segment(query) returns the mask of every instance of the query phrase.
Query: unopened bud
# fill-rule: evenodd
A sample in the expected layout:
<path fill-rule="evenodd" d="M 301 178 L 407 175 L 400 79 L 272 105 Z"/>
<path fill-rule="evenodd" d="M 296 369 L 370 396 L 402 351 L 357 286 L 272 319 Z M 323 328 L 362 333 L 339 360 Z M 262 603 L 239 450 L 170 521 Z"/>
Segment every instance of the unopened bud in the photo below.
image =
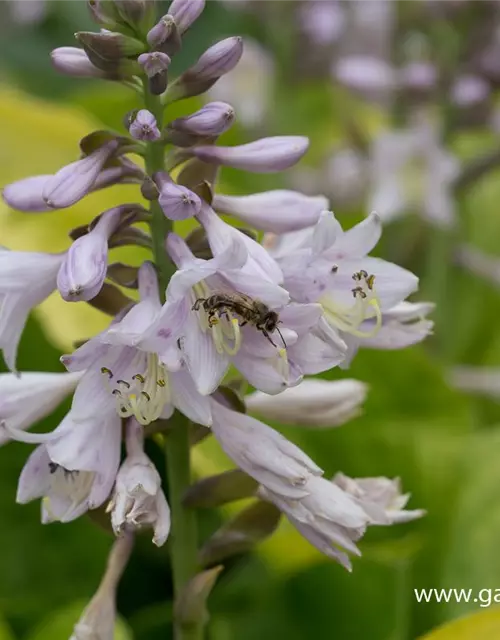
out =
<path fill-rule="evenodd" d="M 88 0 L 87 4 L 93 20 L 98 24 L 109 29 L 116 28 L 119 17 L 117 10 L 113 1 L 111 0 Z"/>
<path fill-rule="evenodd" d="M 106 32 L 97 33 L 89 32 L 77 32 L 75 35 L 76 39 L 82 44 L 89 58 L 93 64 L 104 71 L 113 70 L 116 68 L 116 63 L 125 58 L 136 56 L 145 51 L 144 43 L 136 39 L 126 36 L 120 33 Z"/>
<path fill-rule="evenodd" d="M 136 116 L 129 126 L 129 132 L 132 137 L 137 140 L 148 141 L 155 141 L 160 139 L 161 135 L 157 125 L 156 120 L 153 114 L 147 110 L 143 109 L 136 114 Z"/>
<path fill-rule="evenodd" d="M 169 100 L 173 101 L 202 94 L 210 88 L 219 78 L 233 69 L 240 59 L 243 52 L 243 41 L 241 37 L 231 37 L 217 43 L 204 52 L 194 66 L 187 70 L 178 80 L 173 87 Z"/>
<path fill-rule="evenodd" d="M 200 110 L 189 116 L 179 118 L 171 122 L 167 128 L 167 133 L 169 141 L 178 146 L 184 147 L 191 146 L 204 138 L 215 138 L 225 132 L 232 124 L 234 120 L 234 111 L 231 106 L 223 102 L 214 102 L 206 105 Z"/>
<path fill-rule="evenodd" d="M 234 469 L 215 476 L 211 476 L 203 479 L 190 486 L 183 497 L 183 503 L 190 508 L 215 508 L 228 503 L 253 496 L 258 488 L 258 483 L 248 475 L 239 469 Z"/>
<path fill-rule="evenodd" d="M 182 220 L 197 215 L 201 209 L 201 200 L 197 195 L 187 188 L 173 182 L 165 172 L 158 172 L 153 177 L 160 191 L 159 200 L 160 205 L 166 217 L 172 220 Z"/>
<path fill-rule="evenodd" d="M 181 39 L 177 26 L 173 17 L 167 14 L 158 21 L 147 34 L 147 41 L 151 48 L 168 54 L 173 55 L 179 51 L 181 47 Z"/>
<path fill-rule="evenodd" d="M 62 74 L 74 77 L 87 77 L 106 78 L 107 74 L 102 70 L 96 67 L 90 60 L 84 50 L 74 47 L 61 47 L 53 50 L 50 55 L 54 68 Z"/>
<path fill-rule="evenodd" d="M 142 23 L 148 14 L 153 3 L 148 0 L 114 0 L 119 15 L 126 24 L 138 26 Z"/>
<path fill-rule="evenodd" d="M 183 588 L 175 602 L 174 611 L 174 615 L 176 622 L 179 626 L 184 628 L 195 627 L 199 624 L 205 624 L 209 619 L 206 603 L 211 592 L 220 573 L 223 569 L 223 565 L 218 565 L 195 575 Z"/>
<path fill-rule="evenodd" d="M 141 54 L 138 58 L 138 62 L 148 77 L 150 90 L 155 95 L 159 95 L 163 93 L 167 87 L 168 80 L 167 71 L 171 61 L 169 56 L 165 53 L 158 51 Z"/>
<path fill-rule="evenodd" d="M 273 137 L 263 138 L 247 144 L 231 147 L 226 147 L 211 145 L 195 147 L 190 152 L 202 161 L 258 173 L 270 173 L 285 170 L 297 163 L 307 150 L 309 143 L 308 138 L 300 136 L 277 136 Z"/>
<path fill-rule="evenodd" d="M 168 13 L 174 20 L 180 34 L 182 34 L 192 25 L 202 12 L 205 6 L 205 0 L 173 0 L 172 4 L 170 5 Z"/>

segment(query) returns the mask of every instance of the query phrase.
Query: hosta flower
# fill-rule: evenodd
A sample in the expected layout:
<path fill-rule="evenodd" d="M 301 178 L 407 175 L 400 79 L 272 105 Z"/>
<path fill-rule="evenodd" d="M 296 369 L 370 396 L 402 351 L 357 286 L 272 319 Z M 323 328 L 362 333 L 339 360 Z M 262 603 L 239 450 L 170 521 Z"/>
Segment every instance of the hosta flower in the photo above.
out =
<path fill-rule="evenodd" d="M 56 280 L 59 269 L 65 258 L 65 254 L 49 254 L 11 251 L 1 248 L 0 253 L 0 348 L 8 368 L 12 371 L 16 371 L 16 358 L 19 341 L 30 311 L 48 297 L 56 288 Z"/>
<path fill-rule="evenodd" d="M 285 390 L 281 393 L 273 396 L 257 391 L 245 397 L 245 405 L 249 411 L 263 417 L 267 420 L 273 420 L 286 424 L 299 425 L 305 427 L 333 427 L 343 424 L 361 413 L 360 407 L 365 399 L 367 391 L 366 385 L 356 380 L 343 380 L 331 381 L 316 379 L 306 379 L 300 385 Z"/>
<path fill-rule="evenodd" d="M 16 501 L 23 504 L 38 498 L 42 498 L 42 522 L 46 523 L 55 521 L 68 522 L 77 518 L 88 510 L 97 508 L 109 497 L 117 473 L 120 456 L 121 428 L 120 419 L 112 409 L 84 418 L 73 407 L 56 430 L 48 434 L 37 434 L 9 431 L 10 437 L 27 442 L 41 443 L 33 452 L 26 463 L 19 479 Z M 92 397 L 86 397 L 87 403 L 92 403 Z"/>
<path fill-rule="evenodd" d="M 214 399 L 212 401 L 213 433 L 226 453 L 238 466 L 264 486 L 281 497 L 285 497 L 293 501 L 303 498 L 309 494 L 307 486 L 311 478 L 321 475 L 322 471 L 305 453 L 279 433 L 256 419 L 228 408 Z"/>
<path fill-rule="evenodd" d="M 152 263 L 144 263 L 139 270 L 139 284 L 140 302 L 127 312 L 122 319 L 114 323 L 106 330 L 87 342 L 70 355 L 63 356 L 62 360 L 69 372 L 86 370 L 76 390 L 74 404 L 78 412 L 85 415 L 95 415 L 111 406 L 116 406 L 117 413 L 121 418 L 134 416 L 143 426 L 161 417 L 169 418 L 175 407 L 196 423 L 210 424 L 210 410 L 207 398 L 202 397 L 196 390 L 193 382 L 183 363 L 176 341 L 185 318 L 167 303 L 163 309 L 159 299 L 157 277 Z M 157 327 L 156 321 L 165 323 L 163 327 Z"/>
<path fill-rule="evenodd" d="M 362 537 L 371 519 L 363 509 L 349 494 L 336 485 L 321 477 L 311 476 L 303 486 L 305 497 L 294 500 L 275 493 L 265 486 L 259 487 L 259 494 L 262 498 L 275 504 L 287 517 L 293 526 L 312 544 L 326 555 L 337 561 L 343 566 L 350 571 L 352 567 L 346 551 L 355 555 L 362 555 L 355 543 Z"/>
<path fill-rule="evenodd" d="M 459 172 L 459 163 L 440 143 L 437 132 L 430 122 L 423 121 L 417 123 L 409 130 L 385 132 L 374 141 L 371 156 L 371 186 L 370 209 L 377 211 L 383 220 L 389 221 L 410 211 L 416 212 L 433 224 L 440 227 L 451 227 L 455 222 L 455 211 L 452 190 L 452 185 Z"/>
<path fill-rule="evenodd" d="M 408 271 L 386 261 L 365 255 L 376 245 L 381 233 L 381 225 L 378 215 L 372 214 L 366 220 L 344 233 L 331 212 L 324 212 L 315 228 L 284 235 L 277 239 L 271 252 L 284 272 L 285 284 L 293 299 L 305 303 L 318 302 L 323 308 L 322 322 L 315 331 L 326 340 L 335 340 L 335 335 L 339 335 L 351 349 L 369 339 L 375 339 L 384 326 L 388 329 L 389 323 L 384 320 L 384 315 L 401 302 L 418 287 L 418 278 Z M 425 335 L 430 331 L 428 326 Z"/>
<path fill-rule="evenodd" d="M 75 388 L 82 374 L 33 372 L 24 372 L 19 376 L 9 373 L 0 374 L 0 423 L 7 424 L 10 429 L 23 430 L 27 429 L 51 413 Z M 6 442 L 10 437 L 5 429 L 0 435 L 0 444 Z"/>
<path fill-rule="evenodd" d="M 355 499 L 355 500 L 371 518 L 372 524 L 383 525 L 391 525 L 410 521 L 424 516 L 426 512 L 422 509 L 410 510 L 404 509 L 410 498 L 410 494 L 401 494 L 401 483 L 399 478 L 391 479 L 383 477 L 365 478 L 351 478 L 341 473 L 337 473 L 331 482 L 335 484 Z"/>
<path fill-rule="evenodd" d="M 340 363 L 344 354 L 337 344 L 335 349 L 326 343 L 309 335 L 311 327 L 317 324 L 322 309 L 317 305 L 288 304 L 288 293 L 278 285 L 264 277 L 260 265 L 250 259 L 246 251 L 247 241 L 256 244 L 235 229 L 227 243 L 219 234 L 220 252 L 213 247 L 214 259 L 202 260 L 194 257 L 184 241 L 174 234 L 170 234 L 166 244 L 171 257 L 179 268 L 171 282 L 169 290 L 179 315 L 187 318 L 180 340 L 186 363 L 200 393 L 209 394 L 217 388 L 231 362 L 235 365 L 252 385 L 268 393 L 278 393 L 286 387 L 297 384 L 304 373 L 315 373 Z"/>
<path fill-rule="evenodd" d="M 113 496 L 107 510 L 111 512 L 111 521 L 115 534 L 119 535 L 125 531 L 139 529 L 146 527 L 152 527 L 154 531 L 153 542 L 158 546 L 163 545 L 167 538 L 170 530 L 170 510 L 161 486 L 161 477 L 153 464 L 144 451 L 144 438 L 143 429 L 134 419 L 130 419 L 127 424 L 126 440 L 127 456 L 121 465 L 116 478 L 116 482 Z"/>
<path fill-rule="evenodd" d="M 473 393 L 489 397 L 496 400 L 500 399 L 500 368 L 496 367 L 482 367 L 461 365 L 453 368 L 449 374 L 448 379 L 451 386 L 464 392 Z"/>

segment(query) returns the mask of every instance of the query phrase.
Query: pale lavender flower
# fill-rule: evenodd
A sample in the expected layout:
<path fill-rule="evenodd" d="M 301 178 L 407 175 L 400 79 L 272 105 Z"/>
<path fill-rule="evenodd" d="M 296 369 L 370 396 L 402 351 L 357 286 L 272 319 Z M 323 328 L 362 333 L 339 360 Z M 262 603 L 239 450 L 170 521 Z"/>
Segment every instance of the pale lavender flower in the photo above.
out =
<path fill-rule="evenodd" d="M 16 355 L 20 338 L 30 311 L 50 295 L 56 288 L 56 280 L 58 271 L 66 254 L 51 254 L 9 251 L 5 249 L 0 249 L 0 348 L 3 352 L 4 359 L 10 371 L 16 371 Z"/>
<path fill-rule="evenodd" d="M 103 504 L 110 494 L 115 480 L 120 458 L 121 422 L 110 402 L 106 410 L 83 417 L 74 405 L 55 431 L 47 434 L 36 434 L 16 431 L 8 427 L 7 432 L 11 438 L 30 443 L 41 443 L 28 458 L 19 479 L 16 502 L 23 504 L 42 497 L 42 522 L 47 523 L 55 521 L 68 522 L 77 518 L 88 510 L 97 508 Z M 91 405 L 93 401 L 92 395 L 86 395 L 85 402 Z M 2 425 L 2 431 L 6 429 L 7 425 Z"/>
<path fill-rule="evenodd" d="M 0 374 L 0 423 L 7 424 L 9 429 L 22 430 L 28 429 L 34 424 L 48 415 L 69 395 L 73 392 L 82 374 L 74 373 L 23 372 L 21 376 L 8 373 Z M 3 429 L 0 435 L 0 446 L 9 440 L 8 430 Z"/>
<path fill-rule="evenodd" d="M 303 375 L 317 373 L 337 365 L 344 358 L 343 343 L 333 345 L 311 335 L 311 328 L 317 324 L 321 313 L 320 305 L 287 304 L 290 297 L 287 292 L 264 274 L 249 257 L 241 233 L 234 228 L 227 243 L 212 248 L 215 257 L 209 261 L 195 258 L 183 240 L 171 233 L 166 244 L 170 256 L 179 269 L 172 279 L 167 292 L 174 300 L 173 305 L 180 317 L 187 317 L 180 342 L 187 366 L 201 394 L 211 394 L 220 383 L 231 362 L 254 387 L 271 394 L 279 393 L 285 388 L 299 383 Z M 268 311 L 279 310 L 279 329 L 269 330 L 266 335 L 256 325 L 248 324 L 229 309 L 220 309 L 210 313 L 203 304 L 210 296 L 221 292 L 231 298 L 246 295 L 246 303 L 256 300 L 266 305 Z"/>
<path fill-rule="evenodd" d="M 170 65 L 171 61 L 170 57 L 166 54 L 155 50 L 154 52 L 144 53 L 139 56 L 137 60 L 140 66 L 142 67 L 148 78 L 152 78 L 156 75 L 161 74 L 167 71 Z"/>
<path fill-rule="evenodd" d="M 370 208 L 376 211 L 384 221 L 389 221 L 408 212 L 415 211 L 431 223 L 439 227 L 450 228 L 456 223 L 455 208 L 452 186 L 459 172 L 459 162 L 440 144 L 435 126 L 423 119 L 408 130 L 385 132 L 374 141 L 371 156 L 371 185 Z"/>
<path fill-rule="evenodd" d="M 243 50 L 243 41 L 241 37 L 237 36 L 233 36 L 220 41 L 213 45 L 202 54 L 196 63 L 185 72 L 181 77 L 190 82 L 195 82 L 214 80 L 222 76 L 232 70 L 238 63 L 241 57 Z"/>
<path fill-rule="evenodd" d="M 260 483 L 280 496 L 295 501 L 308 495 L 307 483 L 311 478 L 321 475 L 322 471 L 305 453 L 279 433 L 263 423 L 250 416 L 232 410 L 212 399 L 213 431 L 214 435 L 227 455 L 242 469 Z"/>
<path fill-rule="evenodd" d="M 234 216 L 260 230 L 277 233 L 283 233 L 305 228 L 316 224 L 322 211 L 328 207 L 328 200 L 323 196 L 307 196 L 295 191 L 285 190 L 274 190 L 270 191 L 243 196 L 231 196 L 219 194 L 215 194 L 212 205 L 217 212 Z"/>
<path fill-rule="evenodd" d="M 158 172 L 154 175 L 154 179 L 160 191 L 158 201 L 166 217 L 172 220 L 183 220 L 197 215 L 201 209 L 201 200 L 199 196 L 186 187 L 177 184 L 171 180 L 167 173 L 163 172 Z"/>
<path fill-rule="evenodd" d="M 273 503 L 285 514 L 293 526 L 312 544 L 327 556 L 337 561 L 348 570 L 352 569 L 348 555 L 342 549 L 354 555 L 362 555 L 354 542 L 362 537 L 371 519 L 363 509 L 351 496 L 336 485 L 321 477 L 311 476 L 303 486 L 305 496 L 299 499 L 292 499 L 271 490 L 268 486 L 264 485 L 259 488 L 259 496 Z"/>
<path fill-rule="evenodd" d="M 54 68 L 62 74 L 74 77 L 101 78 L 106 78 L 107 74 L 93 65 L 84 50 L 74 47 L 60 47 L 53 50 L 50 55 Z"/>
<path fill-rule="evenodd" d="M 454 388 L 467 392 L 489 397 L 495 400 L 500 400 L 500 368 L 496 367 L 485 367 L 461 365 L 451 369 L 448 376 L 449 384 Z"/>
<path fill-rule="evenodd" d="M 462 245 L 457 249 L 456 256 L 458 263 L 474 274 L 497 286 L 500 286 L 500 257 L 489 255 L 470 245 Z"/>
<path fill-rule="evenodd" d="M 460 107 L 467 108 L 481 103 L 488 99 L 491 91 L 489 83 L 483 78 L 479 76 L 469 74 L 461 76 L 457 79 L 451 89 L 451 96 L 456 105 Z"/>
<path fill-rule="evenodd" d="M 397 84 L 396 70 L 389 64 L 382 59 L 378 59 L 372 56 L 353 55 L 341 58 L 335 62 L 332 72 L 334 77 L 341 83 L 349 88 L 362 92 L 388 92 L 394 89 Z"/>
<path fill-rule="evenodd" d="M 350 379 L 331 381 L 316 379 L 305 379 L 300 385 L 285 390 L 281 393 L 273 396 L 257 391 L 245 397 L 245 405 L 250 413 L 255 413 L 267 420 L 272 420 L 285 424 L 298 425 L 308 428 L 312 427 L 325 428 L 339 426 L 361 414 L 361 406 L 365 399 L 367 391 L 367 385 L 356 380 Z"/>
<path fill-rule="evenodd" d="M 331 212 L 323 212 L 319 222 L 314 228 L 295 232 L 279 237 L 271 251 L 283 271 L 285 285 L 294 300 L 304 303 L 319 303 L 323 309 L 322 322 L 318 330 L 325 340 L 337 340 L 339 335 L 349 346 L 349 339 L 358 338 L 362 341 L 377 335 L 383 323 L 383 314 L 401 302 L 418 287 L 418 278 L 408 271 L 383 260 L 366 255 L 375 246 L 381 236 L 381 224 L 377 214 L 372 214 L 361 223 L 344 232 Z M 366 331 L 363 324 L 366 320 L 374 323 Z"/>
<path fill-rule="evenodd" d="M 116 617 L 116 596 L 117 586 L 127 564 L 133 547 L 133 535 L 126 534 L 115 541 L 108 558 L 106 570 L 95 594 L 83 612 L 79 620 L 76 624 L 69 640 L 113 640 Z"/>
<path fill-rule="evenodd" d="M 245 37 L 245 44 L 242 56 L 237 65 L 231 72 L 223 76 L 210 88 L 208 93 L 211 99 L 224 101 L 234 106 L 239 122 L 248 127 L 255 127 L 263 121 L 271 106 L 275 75 L 275 67 L 273 58 L 267 50 L 263 48 L 261 44 Z M 233 0 L 231 4 L 236 4 Z"/>
<path fill-rule="evenodd" d="M 306 0 L 306 2 L 301 3 L 299 15 L 300 21 L 300 26 L 312 42 L 321 46 L 325 46 L 333 43 L 337 41 L 345 28 L 346 20 L 345 10 L 337 0 Z"/>
<path fill-rule="evenodd" d="M 399 69 L 398 74 L 398 78 L 400 86 L 409 90 L 419 92 L 427 92 L 435 87 L 438 79 L 437 68 L 431 63 L 419 60 L 411 62 Z"/>
<path fill-rule="evenodd" d="M 84 158 L 64 167 L 48 180 L 43 187 L 42 197 L 46 204 L 53 209 L 66 208 L 76 203 L 89 193 L 105 164 L 116 151 L 118 143 L 113 140 L 104 145 Z"/>
<path fill-rule="evenodd" d="M 168 302 L 162 307 L 159 299 L 157 275 L 152 264 L 145 262 L 139 270 L 139 287 L 140 301 L 107 329 L 87 342 L 70 355 L 62 356 L 62 362 L 70 372 L 86 370 L 76 390 L 73 404 L 78 413 L 91 416 L 111 406 L 121 418 L 133 416 L 142 424 L 146 425 L 160 417 L 168 419 L 176 408 L 194 422 L 207 425 L 211 423 L 209 400 L 198 393 L 192 379 L 185 367 L 176 341 L 184 325 L 185 316 Z"/>
<path fill-rule="evenodd" d="M 234 119 L 234 110 L 228 103 L 220 102 L 210 102 L 194 113 L 190 115 L 176 119 L 167 126 L 173 131 L 186 133 L 194 136 L 209 137 L 215 137 L 220 135 L 230 128 Z"/>
<path fill-rule="evenodd" d="M 205 6 L 205 0 L 173 0 L 169 8 L 168 13 L 174 19 L 178 32 L 182 34 L 194 23 L 203 11 Z"/>
<path fill-rule="evenodd" d="M 257 173 L 269 173 L 281 171 L 289 168 L 298 162 L 307 151 L 309 144 L 308 138 L 300 136 L 275 136 L 261 139 L 242 145 L 232 147 L 214 146 L 199 146 L 189 150 L 194 156 L 205 162 L 221 165 Z"/>
<path fill-rule="evenodd" d="M 156 119 L 152 113 L 145 109 L 143 109 L 138 112 L 129 128 L 130 135 L 135 139 L 145 141 L 156 141 L 162 137 L 157 125 Z"/>
<path fill-rule="evenodd" d="M 153 541 L 155 545 L 162 546 L 167 539 L 170 529 L 170 510 L 166 499 L 161 487 L 161 478 L 154 465 L 144 451 L 144 430 L 132 417 L 126 424 L 126 442 L 127 456 L 121 465 L 117 475 L 113 496 L 108 506 L 107 511 L 111 512 L 111 521 L 113 529 L 116 535 L 120 535 L 125 531 L 133 531 L 148 527 L 152 527 L 154 532 Z"/>
<path fill-rule="evenodd" d="M 68 251 L 57 274 L 57 287 L 63 299 L 69 302 L 88 301 L 95 297 L 101 289 L 106 276 L 107 269 L 108 239 L 118 227 L 121 217 L 123 207 L 116 207 L 103 213 L 99 218 L 95 226 L 86 234 L 75 240 Z"/>
<path fill-rule="evenodd" d="M 409 510 L 404 509 L 410 498 L 410 494 L 401 494 L 401 483 L 399 478 L 391 479 L 384 477 L 362 478 L 351 478 L 341 473 L 337 473 L 331 481 L 353 498 L 356 502 L 367 513 L 371 520 L 371 524 L 382 525 L 392 525 L 411 521 L 424 516 L 427 513 L 423 509 Z"/>

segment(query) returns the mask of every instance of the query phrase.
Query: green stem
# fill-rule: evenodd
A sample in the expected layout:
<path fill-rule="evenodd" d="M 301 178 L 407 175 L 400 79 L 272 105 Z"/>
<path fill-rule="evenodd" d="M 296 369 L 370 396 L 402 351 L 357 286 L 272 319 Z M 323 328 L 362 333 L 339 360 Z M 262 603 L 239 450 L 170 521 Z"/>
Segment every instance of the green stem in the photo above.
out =
<path fill-rule="evenodd" d="M 197 537 L 195 512 L 183 506 L 182 500 L 183 494 L 190 484 L 190 452 L 188 420 L 181 414 L 176 412 L 171 420 L 172 428 L 166 438 L 166 456 L 169 491 L 169 500 L 172 516 L 172 525 L 170 537 L 170 546 L 175 600 L 185 586 L 197 571 Z M 164 215 L 158 202 L 153 200 L 150 204 L 151 220 L 150 225 L 153 243 L 154 258 L 159 277 L 161 297 L 164 301 L 166 287 L 176 269 L 166 253 L 165 242 L 167 235 L 172 229 L 172 223 Z M 160 142 L 149 142 L 145 156 L 146 172 L 151 176 L 157 171 L 164 171 L 164 145 Z M 202 640 L 203 636 L 202 622 L 198 625 L 186 626 L 175 620 L 175 640 Z M 158 127 L 162 129 L 163 107 L 159 97 L 150 94 L 146 80 L 144 86 L 145 106 L 155 116 Z"/>

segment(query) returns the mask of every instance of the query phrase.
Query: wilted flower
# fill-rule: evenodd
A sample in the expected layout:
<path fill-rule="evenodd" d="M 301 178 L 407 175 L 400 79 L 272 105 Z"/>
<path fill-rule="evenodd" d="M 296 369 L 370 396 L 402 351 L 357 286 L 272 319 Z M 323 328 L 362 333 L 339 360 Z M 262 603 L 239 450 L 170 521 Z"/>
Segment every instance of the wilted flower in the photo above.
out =
<path fill-rule="evenodd" d="M 107 510 L 111 512 L 111 521 L 115 534 L 120 535 L 125 531 L 140 529 L 144 527 L 152 527 L 154 531 L 153 542 L 158 546 L 163 545 L 167 538 L 170 530 L 170 510 L 164 494 L 161 488 L 161 477 L 153 464 L 144 451 L 144 437 L 143 428 L 132 418 L 127 421 L 126 443 L 127 455 L 118 472 L 113 496 Z"/>

